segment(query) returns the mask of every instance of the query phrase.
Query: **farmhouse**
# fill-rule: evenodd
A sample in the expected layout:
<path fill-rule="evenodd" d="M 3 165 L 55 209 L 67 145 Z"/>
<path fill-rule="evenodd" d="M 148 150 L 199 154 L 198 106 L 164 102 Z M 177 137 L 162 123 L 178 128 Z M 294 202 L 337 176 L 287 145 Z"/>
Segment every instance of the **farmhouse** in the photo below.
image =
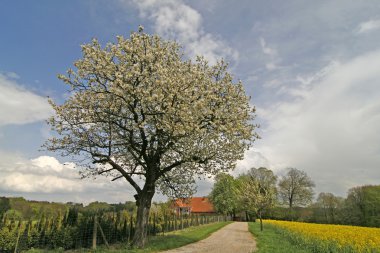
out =
<path fill-rule="evenodd" d="M 191 197 L 193 198 L 183 199 L 177 199 L 173 201 L 173 209 L 176 214 L 215 214 L 215 212 L 214 208 L 212 204 L 207 197 Z"/>

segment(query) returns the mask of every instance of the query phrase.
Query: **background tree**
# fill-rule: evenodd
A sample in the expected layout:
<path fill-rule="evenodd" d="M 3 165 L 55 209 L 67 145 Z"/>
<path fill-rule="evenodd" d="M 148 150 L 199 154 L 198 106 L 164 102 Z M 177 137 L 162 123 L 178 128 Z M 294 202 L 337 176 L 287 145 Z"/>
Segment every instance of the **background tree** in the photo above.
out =
<path fill-rule="evenodd" d="M 235 218 L 237 212 L 242 211 L 239 202 L 239 198 L 237 190 L 237 183 L 233 176 L 223 173 L 219 173 L 215 178 L 215 182 L 213 186 L 212 190 L 209 196 L 212 203 L 217 212 L 230 215 L 231 217 Z"/>
<path fill-rule="evenodd" d="M 58 77 L 70 86 L 70 96 L 61 106 L 50 101 L 55 113 L 48 122 L 57 134 L 45 144 L 48 150 L 60 152 L 63 156 L 78 157 L 77 162 L 84 170 L 82 176 L 104 175 L 113 177 L 112 181 L 123 177 L 136 190 L 137 220 L 133 243 L 140 248 L 144 246 L 147 231 L 146 226 L 152 199 L 157 189 L 165 194 L 186 197 L 194 188 L 194 176 L 211 175 L 233 168 L 237 159 L 242 159 L 244 152 L 257 136 L 252 121 L 254 117 L 254 109 L 250 107 L 248 98 L 245 93 L 242 83 L 234 83 L 232 77 L 227 71 L 227 65 L 222 61 L 210 67 L 205 59 L 199 57 L 194 61 L 182 59 L 179 46 L 174 42 L 162 40 L 159 36 L 145 34 L 140 27 L 139 32 L 132 32 L 129 38 L 117 37 L 117 42 L 108 44 L 103 49 L 95 38 L 91 43 L 82 46 L 83 58 L 74 63 L 76 70 L 69 69 L 66 74 Z"/>
<path fill-rule="evenodd" d="M 378 227 L 380 226 L 380 185 L 374 186 L 368 185 L 351 188 L 348 192 L 348 195 L 345 201 L 344 216 L 344 222 L 348 224 L 363 226 L 367 226 Z"/>
<path fill-rule="evenodd" d="M 293 220 L 293 206 L 303 206 L 309 204 L 312 200 L 314 194 L 313 187 L 315 187 L 315 183 L 311 179 L 304 171 L 299 170 L 295 168 L 289 168 L 287 174 L 281 178 L 279 182 L 278 187 L 279 196 L 283 203 L 287 204 L 289 207 L 289 214 L 291 219 Z"/>
<path fill-rule="evenodd" d="M 5 197 L 0 197 L 0 222 L 2 219 L 4 214 L 10 209 L 11 209 L 11 207 L 9 199 Z"/>
<path fill-rule="evenodd" d="M 341 197 L 335 196 L 334 194 L 321 192 L 318 196 L 316 203 L 316 209 L 317 207 L 321 211 L 323 218 L 321 221 L 317 220 L 320 222 L 323 221 L 323 223 L 333 223 L 333 224 L 337 223 L 339 218 L 338 219 L 339 213 L 340 213 L 343 206 L 344 199 Z"/>
<path fill-rule="evenodd" d="M 256 212 L 258 217 L 260 220 L 260 226 L 261 232 L 263 229 L 262 218 L 263 212 L 267 210 L 274 205 L 277 197 L 276 194 L 276 184 L 277 178 L 272 171 L 266 168 L 260 167 L 259 169 L 251 168 L 249 172 L 246 174 L 241 175 L 238 179 L 239 180 L 238 187 L 238 192 L 242 203 L 245 208 Z"/>

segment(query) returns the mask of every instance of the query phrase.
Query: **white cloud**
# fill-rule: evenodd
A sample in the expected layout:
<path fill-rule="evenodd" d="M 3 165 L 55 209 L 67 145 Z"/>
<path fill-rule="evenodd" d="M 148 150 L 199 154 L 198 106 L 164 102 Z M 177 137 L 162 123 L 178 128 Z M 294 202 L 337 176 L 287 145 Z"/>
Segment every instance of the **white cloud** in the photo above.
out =
<path fill-rule="evenodd" d="M 272 80 L 271 80 L 263 84 L 263 87 L 268 88 L 279 88 L 277 87 L 281 86 L 282 82 L 282 80 L 278 79 L 274 79 Z"/>
<path fill-rule="evenodd" d="M 377 20 L 370 20 L 359 24 L 358 28 L 357 29 L 357 33 L 361 34 L 362 33 L 366 33 L 375 30 L 380 29 L 380 21 L 379 19 Z"/>
<path fill-rule="evenodd" d="M 271 56 L 276 56 L 277 54 L 277 53 L 276 49 L 270 48 L 267 44 L 264 38 L 260 37 L 259 41 L 260 41 L 261 48 L 264 54 Z"/>
<path fill-rule="evenodd" d="M 202 17 L 198 11 L 192 8 L 181 1 L 169 0 L 157 1 L 159 0 L 149 0 L 139 1 L 135 1 L 139 9 L 140 15 L 144 18 L 148 18 L 154 22 L 154 30 L 160 35 L 170 39 L 176 39 L 183 45 L 186 53 L 193 59 L 196 55 L 202 55 L 212 64 L 216 63 L 217 60 L 221 58 L 225 58 L 236 61 L 238 59 L 238 55 L 237 51 L 228 46 L 223 40 L 212 34 L 205 32 L 202 26 Z"/>
<path fill-rule="evenodd" d="M 0 173 L 1 177 L 0 182 L 0 188 L 5 191 L 24 192 L 39 192 L 43 193 L 66 192 L 81 192 L 84 188 L 79 182 L 79 177 L 78 173 L 74 168 L 74 164 L 70 163 L 66 165 L 60 163 L 56 158 L 48 156 L 41 156 L 37 158 L 29 160 L 25 159 L 21 156 L 3 152 L 0 152 L 2 158 L 0 162 Z"/>
<path fill-rule="evenodd" d="M 56 158 L 49 156 L 42 156 L 32 159 L 26 159 L 21 156 L 6 152 L 0 150 L 0 184 L 0 192 L 12 195 L 32 196 L 39 199 L 58 201 L 62 201 L 62 195 L 65 201 L 74 201 L 86 203 L 90 202 L 94 200 L 112 202 L 123 202 L 127 200 L 133 200 L 133 191 L 126 181 L 121 179 L 111 183 L 110 178 L 101 177 L 94 179 L 81 179 L 78 173 L 80 168 L 73 163 L 61 163 Z"/>
<path fill-rule="evenodd" d="M 5 75 L 0 73 L 0 126 L 4 125 L 13 124 L 23 124 L 30 123 L 47 119 L 52 113 L 52 110 L 46 99 L 27 90 L 19 85 L 14 79 L 18 78 L 17 74 L 13 73 L 9 73 Z"/>
<path fill-rule="evenodd" d="M 272 62 L 268 63 L 266 63 L 265 66 L 267 70 L 274 70 L 278 68 L 278 66 L 276 66 L 276 64 Z"/>
<path fill-rule="evenodd" d="M 8 72 L 4 73 L 4 75 L 12 79 L 19 79 L 20 78 L 19 75 L 15 74 L 17 73 L 11 72 Z"/>
<path fill-rule="evenodd" d="M 298 89 L 293 89 L 294 94 L 300 93 L 304 95 L 295 100 L 277 102 L 271 106 L 258 110 L 260 117 L 266 120 L 262 135 L 262 139 L 256 146 L 262 155 L 268 159 L 276 168 L 295 166 L 308 172 L 315 180 L 319 191 L 329 191 L 343 195 L 351 187 L 358 185 L 376 183 L 376 179 L 380 178 L 380 172 L 378 168 L 380 161 L 380 136 L 377 131 L 380 127 L 380 73 L 378 67 L 380 63 L 380 50 L 360 56 L 345 63 L 330 65 L 318 72 L 316 76 L 304 81 L 309 87 L 302 86 Z"/>
<path fill-rule="evenodd" d="M 256 168 L 263 167 L 264 167 L 272 169 L 272 166 L 269 160 L 265 157 L 257 150 L 253 148 L 252 148 L 245 152 L 245 154 L 244 159 L 237 162 L 236 169 L 231 173 L 236 176 L 245 173 L 250 169 L 254 167 Z"/>
<path fill-rule="evenodd" d="M 30 174 L 24 174 L 17 172 L 8 175 L 4 177 L 0 180 L 2 189 L 6 189 L 17 192 L 36 192 L 43 193 L 66 192 L 83 192 L 83 186 L 77 182 L 55 176 L 47 175 L 43 176 Z"/>
<path fill-rule="evenodd" d="M 339 67 L 340 63 L 336 61 L 331 61 L 328 65 L 315 73 L 314 74 L 305 76 L 297 75 L 296 80 L 297 81 L 301 83 L 303 85 L 307 86 L 313 83 L 320 81 L 324 78 L 335 69 Z"/>
<path fill-rule="evenodd" d="M 259 40 L 262 52 L 266 57 L 267 58 L 267 62 L 265 63 L 265 67 L 268 71 L 272 71 L 281 68 L 278 66 L 278 62 L 279 64 L 281 60 L 276 49 L 267 45 L 267 43 L 263 37 L 260 37 Z"/>

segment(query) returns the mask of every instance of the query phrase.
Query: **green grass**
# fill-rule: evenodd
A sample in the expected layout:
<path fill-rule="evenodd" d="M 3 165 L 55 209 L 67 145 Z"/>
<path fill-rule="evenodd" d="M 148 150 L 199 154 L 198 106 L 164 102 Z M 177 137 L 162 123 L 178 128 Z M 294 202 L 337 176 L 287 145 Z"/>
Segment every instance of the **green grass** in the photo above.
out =
<path fill-rule="evenodd" d="M 258 250 L 254 253 L 308 253 L 312 252 L 306 249 L 303 249 L 298 246 L 293 244 L 285 237 L 280 233 L 276 231 L 276 229 L 269 225 L 264 225 L 263 231 L 260 231 L 260 222 L 253 223 L 255 222 L 249 222 L 249 230 L 254 236 L 256 240 Z"/>
<path fill-rule="evenodd" d="M 148 253 L 161 251 L 180 247 L 190 243 L 196 242 L 200 240 L 204 239 L 213 233 L 231 222 L 218 222 L 220 223 L 215 223 L 193 227 L 188 228 L 183 230 L 168 233 L 164 236 L 158 236 L 150 237 L 144 249 L 126 249 L 127 245 L 123 244 L 116 245 L 112 245 L 110 250 L 103 246 L 99 246 L 97 250 L 93 251 L 89 249 L 74 250 L 65 252 L 70 252 L 74 253 L 81 252 L 100 252 L 119 253 L 123 252 L 130 253 Z M 41 253 L 64 252 L 58 250 L 53 251 L 53 250 L 48 251 L 46 250 L 29 250 L 28 253 Z"/>

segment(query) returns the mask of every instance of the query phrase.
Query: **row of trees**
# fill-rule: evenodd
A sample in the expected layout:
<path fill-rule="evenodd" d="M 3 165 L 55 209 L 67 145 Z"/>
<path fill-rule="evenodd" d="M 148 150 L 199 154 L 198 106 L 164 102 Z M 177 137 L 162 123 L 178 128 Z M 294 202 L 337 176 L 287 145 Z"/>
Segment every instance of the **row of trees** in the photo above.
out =
<path fill-rule="evenodd" d="M 91 247 L 95 249 L 97 245 L 103 244 L 107 245 L 117 243 L 121 243 L 129 246 L 136 231 L 136 207 L 131 213 L 127 209 L 121 210 L 111 210 L 105 205 L 106 209 L 95 209 L 95 207 L 101 208 L 102 203 L 95 203 L 92 209 L 82 209 L 75 207 L 70 208 L 64 215 L 42 216 L 38 219 L 34 220 L 17 220 L 10 218 L 6 215 L 0 220 L 0 252 L 8 253 L 26 250 L 31 248 L 46 249 L 63 249 L 65 250 L 87 248 Z M 176 215 L 166 202 L 154 206 L 146 227 L 147 231 L 147 235 L 155 235 L 199 225 L 226 220 L 226 216 L 182 215 Z"/>
<path fill-rule="evenodd" d="M 250 169 L 247 173 L 235 178 L 227 174 L 220 174 L 216 177 L 216 181 L 212 191 L 210 197 L 217 211 L 234 216 L 239 212 L 246 211 L 247 217 L 249 211 L 255 213 L 260 220 L 262 229 L 262 219 L 263 215 L 276 205 L 278 199 L 289 206 L 288 218 L 293 219 L 293 209 L 295 205 L 304 205 L 310 203 L 314 195 L 313 188 L 315 185 L 308 175 L 304 172 L 294 168 L 289 169 L 287 174 L 281 178 L 277 185 L 277 178 L 272 171 L 263 167 Z"/>
<path fill-rule="evenodd" d="M 343 224 L 376 227 L 380 227 L 380 185 L 366 185 L 364 186 L 359 186 L 349 189 L 348 193 L 346 198 L 340 197 L 330 193 L 320 193 L 315 203 L 307 207 L 309 208 L 311 215 L 300 218 L 314 222 L 324 223 Z"/>
<path fill-rule="evenodd" d="M 0 197 L 0 221 L 4 215 L 10 220 L 21 220 L 26 221 L 30 220 L 34 221 L 39 220 L 43 217 L 55 217 L 62 216 L 62 214 L 67 213 L 69 209 L 76 208 L 80 213 L 92 212 L 96 212 L 97 210 L 112 211 L 116 212 L 120 211 L 125 210 L 129 212 L 134 212 L 136 208 L 135 202 L 131 201 L 127 201 L 124 203 L 119 203 L 111 204 L 103 202 L 97 202 L 99 201 L 92 202 L 85 206 L 81 203 L 74 203 L 72 202 L 62 203 L 43 201 L 27 200 L 22 197 Z M 157 204 L 152 205 L 157 207 Z"/>
<path fill-rule="evenodd" d="M 227 174 L 220 174 L 216 176 L 216 180 L 211 193 L 210 198 L 218 212 L 224 213 L 233 216 L 244 212 L 248 220 L 252 215 L 260 219 L 267 218 L 285 220 L 295 220 L 309 222 L 337 224 L 345 224 L 363 226 L 380 227 L 380 186 L 374 186 L 368 185 L 355 187 L 350 189 L 346 198 L 340 197 L 333 194 L 323 192 L 318 195 L 313 203 L 314 193 L 313 189 L 315 185 L 311 178 L 303 171 L 293 168 L 288 169 L 287 174 L 278 179 L 271 170 L 264 168 L 252 168 L 246 173 L 235 178 Z"/>

